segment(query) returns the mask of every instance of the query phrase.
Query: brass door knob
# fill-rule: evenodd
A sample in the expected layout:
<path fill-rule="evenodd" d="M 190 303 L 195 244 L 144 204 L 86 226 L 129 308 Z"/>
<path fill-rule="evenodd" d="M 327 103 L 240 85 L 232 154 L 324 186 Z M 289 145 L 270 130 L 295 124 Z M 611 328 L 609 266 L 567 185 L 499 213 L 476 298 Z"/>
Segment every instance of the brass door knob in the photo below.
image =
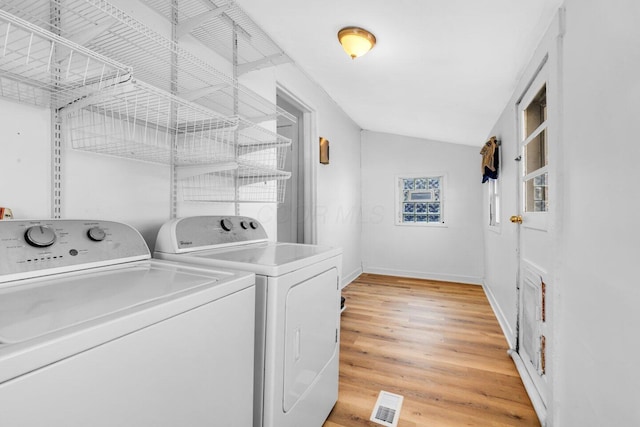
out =
<path fill-rule="evenodd" d="M 514 215 L 510 217 L 510 221 L 513 223 L 522 224 L 523 220 L 521 215 Z"/>

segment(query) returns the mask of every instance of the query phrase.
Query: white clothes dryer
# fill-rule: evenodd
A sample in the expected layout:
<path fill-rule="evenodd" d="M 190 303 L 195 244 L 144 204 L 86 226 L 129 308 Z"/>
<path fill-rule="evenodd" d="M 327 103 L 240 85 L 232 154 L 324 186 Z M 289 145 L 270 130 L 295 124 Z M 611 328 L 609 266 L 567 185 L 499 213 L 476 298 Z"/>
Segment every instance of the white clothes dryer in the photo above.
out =
<path fill-rule="evenodd" d="M 252 426 L 252 409 L 255 278 L 253 274 L 198 267 L 167 261 L 152 260 L 145 242 L 137 231 L 124 224 L 106 221 L 60 220 L 24 221 L 0 221 L 0 425 L 15 427 L 99 427 Z"/>
<path fill-rule="evenodd" d="M 310 245 L 270 242 L 261 224 L 256 219 L 239 216 L 200 216 L 177 219 L 164 224 L 158 234 L 154 256 L 161 259 L 187 262 L 197 265 L 250 271 L 256 273 L 256 321 L 254 401 L 254 427 L 321 427 L 337 400 L 340 332 L 340 283 L 342 256 L 342 249 Z"/>

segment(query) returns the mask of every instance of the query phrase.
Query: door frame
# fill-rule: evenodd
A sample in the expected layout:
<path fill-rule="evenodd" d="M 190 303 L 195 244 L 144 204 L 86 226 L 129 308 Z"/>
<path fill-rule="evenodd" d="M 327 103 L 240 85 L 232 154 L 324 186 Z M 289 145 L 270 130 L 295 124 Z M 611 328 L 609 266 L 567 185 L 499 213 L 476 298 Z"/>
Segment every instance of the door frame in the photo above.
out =
<path fill-rule="evenodd" d="M 301 111 L 303 116 L 302 138 L 304 162 L 303 166 L 304 194 L 304 244 L 317 244 L 317 165 L 319 161 L 319 151 L 313 141 L 318 141 L 319 137 L 319 133 L 317 129 L 317 110 L 309 103 L 302 99 L 280 82 L 276 82 L 276 91 L 278 95 Z"/>
<path fill-rule="evenodd" d="M 540 388 L 548 386 L 532 373 L 530 365 L 523 356 L 521 345 L 523 330 L 523 312 L 525 308 L 523 302 L 524 282 L 526 273 L 523 269 L 523 247 L 522 227 L 530 227 L 521 223 L 516 230 L 516 252 L 517 256 L 516 285 L 516 318 L 515 349 L 509 352 L 515 364 L 542 425 L 546 425 L 547 412 L 549 397 L 549 387 L 543 390 L 544 396 Z M 515 103 L 515 116 L 516 136 L 515 140 L 518 166 L 515 177 L 516 181 L 516 193 L 517 213 L 524 222 L 532 218 L 526 214 L 524 207 L 524 194 L 523 181 L 525 169 L 524 161 L 525 161 L 522 133 L 523 122 L 522 117 L 522 105 L 527 105 L 535 96 L 544 83 L 548 87 L 550 74 L 549 65 L 549 56 L 547 52 L 539 62 L 526 85 L 520 90 L 520 94 Z M 527 262 L 537 273 L 543 270 L 539 267 Z M 539 229 L 538 220 L 532 228 Z"/>
<path fill-rule="evenodd" d="M 304 184 L 305 180 L 304 173 L 305 168 L 304 155 L 305 150 L 304 141 L 304 120 L 302 110 L 288 100 L 282 93 L 278 92 L 276 98 L 277 107 L 293 116 L 294 120 L 287 118 L 278 118 L 277 133 L 291 139 L 291 144 L 287 151 L 284 170 L 291 173 L 290 178 L 284 182 L 285 192 L 283 201 L 277 205 L 276 211 L 277 221 L 277 240 L 281 242 L 304 243 L 304 224 L 306 220 L 304 216 L 304 197 L 305 193 Z"/>

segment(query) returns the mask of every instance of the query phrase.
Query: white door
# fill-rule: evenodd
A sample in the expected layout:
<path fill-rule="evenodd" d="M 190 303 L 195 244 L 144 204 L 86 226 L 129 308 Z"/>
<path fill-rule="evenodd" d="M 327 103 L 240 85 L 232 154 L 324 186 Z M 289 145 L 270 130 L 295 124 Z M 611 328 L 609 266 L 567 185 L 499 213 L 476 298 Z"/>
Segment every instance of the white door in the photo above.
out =
<path fill-rule="evenodd" d="M 552 172 L 554 159 L 548 155 L 556 151 L 549 146 L 557 143 L 555 120 L 557 116 L 557 102 L 550 87 L 549 74 L 550 65 L 546 64 L 540 70 L 519 101 L 517 111 L 520 170 L 519 179 L 519 213 L 510 219 L 519 225 L 519 297 L 517 351 L 534 388 L 528 391 L 537 395 L 544 406 L 543 411 L 548 406 L 549 394 L 548 366 L 551 323 L 548 296 L 553 285 L 554 246 L 554 216 L 557 212 L 551 197 L 557 190 L 552 183 L 556 182 Z"/>

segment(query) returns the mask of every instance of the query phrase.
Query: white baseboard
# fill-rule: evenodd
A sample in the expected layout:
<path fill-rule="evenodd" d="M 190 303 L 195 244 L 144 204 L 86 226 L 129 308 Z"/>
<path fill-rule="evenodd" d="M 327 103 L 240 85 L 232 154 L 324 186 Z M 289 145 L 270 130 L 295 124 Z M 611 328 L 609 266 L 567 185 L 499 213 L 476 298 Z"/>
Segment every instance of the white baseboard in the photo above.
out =
<path fill-rule="evenodd" d="M 538 391 L 535 386 L 519 354 L 514 350 L 509 350 L 508 353 L 511 357 L 522 380 L 526 391 L 530 399 L 540 422 L 541 426 L 545 427 L 547 419 L 547 410 Z"/>
<path fill-rule="evenodd" d="M 361 268 L 358 268 L 351 273 L 347 275 L 343 275 L 343 276 L 341 280 L 341 289 L 343 289 L 363 273 Z"/>
<path fill-rule="evenodd" d="M 366 273 L 386 275 L 402 277 L 422 279 L 453 282 L 478 285 L 482 285 L 482 277 L 471 276 L 455 275 L 425 272 L 407 271 L 391 269 L 371 267 L 366 267 L 365 265 L 364 272 Z"/>
<path fill-rule="evenodd" d="M 483 289 L 502 330 L 510 348 L 513 349 L 516 347 L 515 339 L 515 335 L 513 330 L 500 306 L 497 301 L 490 287 L 483 283 Z"/>

